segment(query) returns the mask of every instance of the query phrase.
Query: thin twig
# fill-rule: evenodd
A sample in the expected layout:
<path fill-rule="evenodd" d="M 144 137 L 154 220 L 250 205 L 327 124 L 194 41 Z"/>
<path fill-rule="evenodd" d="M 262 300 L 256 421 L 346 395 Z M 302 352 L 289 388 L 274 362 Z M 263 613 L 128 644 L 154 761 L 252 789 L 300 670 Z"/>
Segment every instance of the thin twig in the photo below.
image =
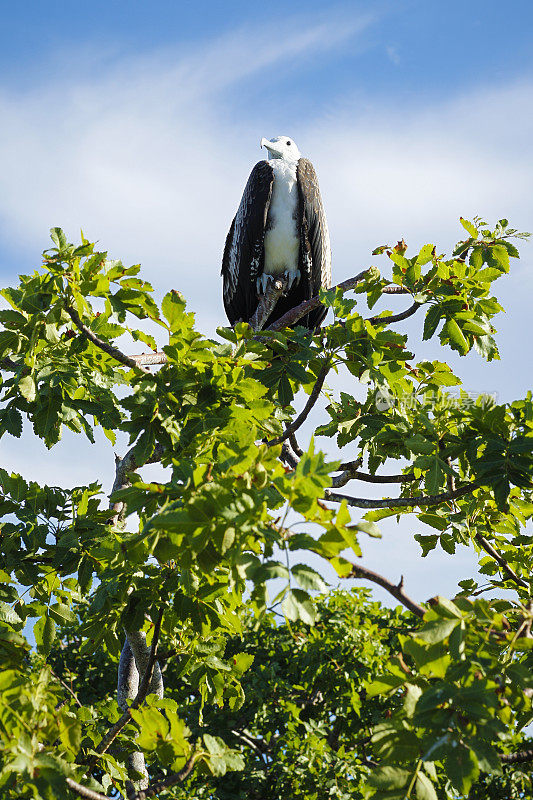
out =
<path fill-rule="evenodd" d="M 529 583 L 525 580 L 517 575 L 515 571 L 510 566 L 506 561 L 487 540 L 486 538 L 479 533 L 477 533 L 474 538 L 480 545 L 500 566 L 507 575 L 520 586 L 529 589 Z"/>
<path fill-rule="evenodd" d="M 282 434 L 265 443 L 270 447 L 281 443 L 287 439 L 297 430 L 298 430 L 305 421 L 319 397 L 328 372 L 331 366 L 330 360 L 326 359 L 318 375 L 312 390 L 304 407 L 300 414 L 290 423 Z"/>
<path fill-rule="evenodd" d="M 94 749 L 98 755 L 105 753 L 114 740 L 129 721 L 131 717 L 131 711 L 138 708 L 145 700 L 152 677 L 154 669 L 156 663 L 157 651 L 164 608 L 161 608 L 154 626 L 154 632 L 148 662 L 138 689 L 137 694 L 130 705 L 115 724 L 110 728 L 100 742 Z M 98 760 L 98 756 L 93 756 L 87 764 L 87 772 L 93 769 Z"/>
<path fill-rule="evenodd" d="M 132 800 L 146 800 L 156 795 L 162 791 L 184 781 L 191 772 L 199 755 L 198 753 L 193 753 L 181 771 L 171 774 L 164 779 L 154 784 L 147 789 L 142 790 L 133 795 Z"/>
<path fill-rule="evenodd" d="M 324 499 L 329 501 L 338 502 L 345 500 L 349 506 L 372 509 L 383 508 L 391 508 L 417 506 L 428 506 L 435 505 L 461 497 L 471 492 L 477 488 L 477 484 L 474 482 L 459 488 L 452 492 L 445 492 L 435 495 L 392 498 L 388 498 L 377 500 L 353 497 L 347 495 L 336 493 L 326 489 L 324 493 Z"/>
<path fill-rule="evenodd" d="M 422 618 L 425 612 L 424 608 L 409 597 L 403 590 L 403 576 L 398 584 L 394 584 L 383 576 L 363 566 L 350 562 L 352 565 L 352 571 L 344 578 L 362 578 L 376 583 L 387 591 L 417 616 Z"/>
<path fill-rule="evenodd" d="M 65 690 L 71 694 L 79 708 L 84 706 L 79 699 L 76 694 L 68 684 L 59 676 L 56 673 L 51 667 L 50 669 L 51 673 L 54 678 L 58 681 Z"/>
<path fill-rule="evenodd" d="M 82 321 L 78 313 L 72 306 L 66 305 L 65 309 L 76 326 L 84 336 L 96 346 L 105 352 L 123 365 L 135 370 L 139 370 L 148 375 L 153 376 L 149 369 L 138 362 L 137 357 L 132 357 L 125 354 L 118 348 L 101 339 L 86 325 Z"/>
<path fill-rule="evenodd" d="M 415 302 L 408 308 L 404 311 L 397 314 L 383 317 L 377 316 L 371 317 L 368 321 L 375 325 L 378 324 L 389 324 L 398 322 L 406 319 L 415 314 L 417 310 L 421 307 L 421 303 Z"/>

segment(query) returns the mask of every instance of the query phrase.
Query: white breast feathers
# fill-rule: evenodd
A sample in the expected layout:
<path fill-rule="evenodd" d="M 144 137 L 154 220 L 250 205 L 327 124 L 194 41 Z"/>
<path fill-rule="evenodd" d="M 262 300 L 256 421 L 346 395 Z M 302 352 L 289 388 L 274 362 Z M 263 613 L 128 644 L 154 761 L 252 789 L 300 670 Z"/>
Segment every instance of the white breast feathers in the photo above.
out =
<path fill-rule="evenodd" d="M 258 291 L 264 290 L 269 275 L 284 275 L 288 280 L 288 289 L 301 278 L 298 267 L 299 247 L 299 240 L 297 220 L 298 200 L 298 192 L 296 170 L 296 164 L 290 164 L 281 159 L 273 159 L 269 161 L 274 171 L 274 180 L 271 201 L 268 214 L 264 243 L 265 256 L 263 276 L 258 279 Z"/>

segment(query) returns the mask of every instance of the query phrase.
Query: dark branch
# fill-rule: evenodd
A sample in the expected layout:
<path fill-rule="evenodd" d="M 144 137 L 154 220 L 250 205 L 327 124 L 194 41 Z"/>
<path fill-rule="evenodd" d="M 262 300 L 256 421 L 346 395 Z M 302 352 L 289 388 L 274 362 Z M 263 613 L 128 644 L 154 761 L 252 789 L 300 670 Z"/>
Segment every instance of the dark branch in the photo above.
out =
<path fill-rule="evenodd" d="M 154 784 L 148 789 L 142 790 L 133 795 L 132 800 L 146 800 L 149 798 L 153 797 L 162 791 L 184 781 L 191 772 L 194 767 L 198 754 L 193 753 L 181 771 L 171 774 L 164 779 Z"/>
<path fill-rule="evenodd" d="M 131 711 L 138 708 L 145 700 L 152 678 L 156 661 L 157 651 L 164 608 L 161 608 L 154 626 L 154 632 L 148 662 L 138 689 L 137 695 L 133 700 L 131 704 L 118 720 L 108 731 L 97 746 L 93 749 L 100 755 L 106 752 L 113 741 L 129 721 L 131 717 Z M 98 760 L 98 756 L 93 756 L 87 765 L 87 772 L 93 769 Z"/>
<path fill-rule="evenodd" d="M 304 301 L 297 306 L 287 312 L 273 324 L 269 326 L 268 330 L 275 331 L 281 330 L 294 324 L 304 316 L 320 306 L 321 302 L 318 295 L 308 300 Z M 368 268 L 352 278 L 348 279 L 332 289 L 341 288 L 344 292 L 352 289 L 365 278 L 369 271 Z"/>
<path fill-rule="evenodd" d="M 287 427 L 282 435 L 271 440 L 266 443 L 269 447 L 282 443 L 298 430 L 305 421 L 317 401 L 329 370 L 332 365 L 328 358 L 324 363 L 318 375 L 315 383 L 307 401 L 301 413 Z"/>
<path fill-rule="evenodd" d="M 343 471 L 339 475 L 332 478 L 332 488 L 339 488 L 345 485 L 351 480 L 358 480 L 366 482 L 383 484 L 390 483 L 402 483 L 416 480 L 415 475 L 411 473 L 392 475 L 374 475 L 360 471 L 356 468 L 345 467 Z M 360 462 L 352 462 L 355 464 L 360 464 Z"/>
<path fill-rule="evenodd" d="M 288 465 L 291 469 L 295 470 L 298 466 L 299 460 L 297 456 L 295 456 L 288 444 L 285 441 L 282 446 L 280 457 L 281 460 Z"/>
<path fill-rule="evenodd" d="M 528 762 L 533 760 L 533 749 L 526 749 L 528 750 L 519 751 L 507 754 L 500 754 L 500 760 L 505 763 L 511 764 Z"/>
<path fill-rule="evenodd" d="M 413 315 L 421 306 L 421 304 L 415 301 L 409 308 L 404 311 L 397 314 L 383 317 L 377 316 L 371 317 L 368 321 L 375 325 L 376 324 L 389 324 L 399 322 L 408 318 Z"/>
<path fill-rule="evenodd" d="M 289 437 L 289 441 L 296 456 L 300 457 L 304 454 L 300 447 L 294 433 L 291 433 Z"/>
<path fill-rule="evenodd" d="M 123 365 L 135 370 L 141 370 L 144 374 L 152 375 L 148 368 L 137 362 L 139 357 L 134 357 L 128 356 L 116 347 L 101 339 L 87 326 L 82 321 L 77 312 L 72 306 L 66 305 L 65 309 L 76 326 L 84 336 L 96 346 L 105 352 Z"/>
<path fill-rule="evenodd" d="M 358 470 L 362 464 L 364 459 L 360 458 L 355 460 L 345 462 L 341 462 L 338 469 L 344 471 L 349 470 Z"/>
<path fill-rule="evenodd" d="M 525 580 L 517 575 L 507 562 L 483 536 L 478 533 L 475 538 L 482 548 L 486 552 L 497 562 L 510 579 L 517 583 L 520 586 L 527 589 L 529 588 L 529 583 Z"/>
<path fill-rule="evenodd" d="M 268 282 L 266 291 L 260 295 L 257 308 L 249 322 L 250 326 L 256 331 L 261 330 L 270 316 L 278 301 L 286 289 L 288 283 L 287 279 L 271 279 Z"/>
<path fill-rule="evenodd" d="M 477 483 L 471 483 L 452 492 L 445 492 L 435 495 L 392 498 L 388 498 L 377 500 L 353 497 L 325 490 L 324 499 L 335 502 L 341 502 L 345 499 L 349 506 L 372 509 L 377 508 L 389 508 L 439 505 L 441 503 L 455 499 L 465 495 L 477 488 Z"/>
<path fill-rule="evenodd" d="M 421 619 L 424 615 L 425 611 L 423 607 L 410 598 L 403 590 L 403 575 L 398 585 L 394 584 L 381 575 L 363 566 L 351 562 L 353 571 L 344 577 L 349 578 L 359 578 L 371 581 L 382 587 L 411 611 Z"/>

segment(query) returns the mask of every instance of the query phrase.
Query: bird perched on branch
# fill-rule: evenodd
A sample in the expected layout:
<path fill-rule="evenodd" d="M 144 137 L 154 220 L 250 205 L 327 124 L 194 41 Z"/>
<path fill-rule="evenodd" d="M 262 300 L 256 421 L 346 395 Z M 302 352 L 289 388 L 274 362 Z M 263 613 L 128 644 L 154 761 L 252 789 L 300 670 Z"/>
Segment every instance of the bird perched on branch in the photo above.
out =
<path fill-rule="evenodd" d="M 222 266 L 224 307 L 231 325 L 239 321 L 250 321 L 257 308 L 260 296 L 266 289 L 270 277 L 285 279 L 287 287 L 265 324 L 266 328 L 292 308 L 318 294 L 319 289 L 331 287 L 331 254 L 329 234 L 315 170 L 311 162 L 302 157 L 294 141 L 286 136 L 278 136 L 270 140 L 263 138 L 260 143 L 268 152 L 268 160 L 259 161 L 252 170 L 226 240 Z M 312 330 L 320 325 L 326 314 L 326 308 L 319 306 L 297 322 Z"/>

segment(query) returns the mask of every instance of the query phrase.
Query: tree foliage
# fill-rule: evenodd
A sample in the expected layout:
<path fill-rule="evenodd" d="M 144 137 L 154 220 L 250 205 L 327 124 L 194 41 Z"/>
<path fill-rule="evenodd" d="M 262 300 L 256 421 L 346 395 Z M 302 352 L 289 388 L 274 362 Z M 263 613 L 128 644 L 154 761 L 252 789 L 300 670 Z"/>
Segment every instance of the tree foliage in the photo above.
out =
<path fill-rule="evenodd" d="M 93 441 L 99 426 L 112 446 L 118 433 L 129 436 L 129 450 L 117 463 L 110 509 L 99 481 L 71 489 L 40 485 L 0 469 L 1 536 L 0 675 L 1 754 L 0 791 L 5 799 L 116 796 L 229 797 L 385 798 L 508 797 L 529 789 L 528 748 L 523 731 L 532 718 L 531 621 L 533 410 L 531 395 L 508 404 L 448 391 L 462 382 L 444 361 L 415 361 L 407 336 L 394 328 L 409 316 L 425 314 L 422 335 L 464 355 L 473 349 L 489 361 L 498 357 L 493 319 L 501 309 L 491 287 L 519 254 L 511 239 L 522 236 L 501 219 L 493 231 L 480 219 L 461 222 L 468 235 L 448 258 L 428 244 L 410 258 L 404 242 L 375 249 L 392 264 L 389 278 L 373 267 L 319 297 L 333 311 L 333 322 L 314 335 L 300 326 L 256 332 L 246 324 L 220 329 L 217 341 L 200 334 L 180 292 L 170 291 L 158 305 L 138 266 L 125 267 L 84 239 L 76 246 L 56 227 L 40 268 L 1 293 L 9 306 L 0 311 L 1 433 L 20 438 L 24 418 L 49 449 L 58 443 L 64 427 Z M 423 556 L 438 546 L 453 555 L 458 544 L 472 545 L 479 554 L 483 585 L 466 575 L 456 598 L 437 597 L 423 605 L 398 585 L 361 565 L 365 536 L 379 536 L 379 519 L 409 513 L 429 527 L 417 536 Z M 306 552 L 321 556 L 342 577 L 368 578 L 387 588 L 410 612 L 390 612 L 357 593 L 329 593 L 322 576 L 306 563 Z M 353 391 L 333 395 L 305 447 L 295 439 L 333 372 L 344 373 Z M 137 676 L 122 711 L 111 694 L 125 631 L 134 652 Z M 393 293 L 410 298 L 411 306 L 397 314 L 384 310 L 369 318 L 361 313 Z M 360 481 L 386 487 L 377 499 L 339 491 Z M 334 438 L 347 460 L 332 461 L 315 445 L 318 437 Z M 158 460 L 167 470 L 159 482 L 143 480 L 142 466 Z M 147 634 L 144 667 L 132 645 L 139 632 Z M 163 667 L 164 697 L 153 688 L 158 668 Z M 133 340 L 154 353 L 128 356 Z M 168 343 L 158 352 L 153 326 L 160 328 Z M 151 782 L 133 765 L 146 762 Z M 29 627 L 36 643 L 32 649 L 24 635 Z M 290 321 L 306 314 L 305 302 Z"/>

